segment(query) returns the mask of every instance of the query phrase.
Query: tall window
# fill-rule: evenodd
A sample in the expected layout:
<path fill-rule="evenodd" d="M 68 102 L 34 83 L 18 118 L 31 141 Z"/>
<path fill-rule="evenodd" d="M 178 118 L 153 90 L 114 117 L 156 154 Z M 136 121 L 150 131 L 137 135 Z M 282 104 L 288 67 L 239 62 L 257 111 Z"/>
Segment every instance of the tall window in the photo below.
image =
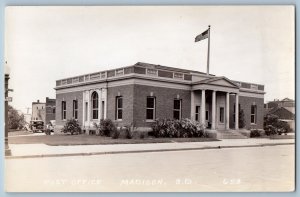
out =
<path fill-rule="evenodd" d="M 62 119 L 65 120 L 66 118 L 66 101 L 62 101 Z"/>
<path fill-rule="evenodd" d="M 256 124 L 256 120 L 257 106 L 255 105 L 251 105 L 251 122 L 252 124 Z"/>
<path fill-rule="evenodd" d="M 146 112 L 146 119 L 149 120 L 154 120 L 155 118 L 155 97 L 147 97 Z"/>
<path fill-rule="evenodd" d="M 209 119 L 209 112 L 210 111 L 206 110 L 206 116 L 205 114 L 206 119 L 204 120 L 208 121 Z"/>
<path fill-rule="evenodd" d="M 195 113 L 195 120 L 198 121 L 200 120 L 200 106 L 196 106 Z"/>
<path fill-rule="evenodd" d="M 92 97 L 92 119 L 98 119 L 98 94 L 97 92 L 93 92 Z"/>
<path fill-rule="evenodd" d="M 118 120 L 122 120 L 123 103 L 123 101 L 122 97 L 116 97 L 116 119 Z"/>
<path fill-rule="evenodd" d="M 173 116 L 174 119 L 181 119 L 181 100 L 179 99 L 174 99 L 174 103 Z"/>
<path fill-rule="evenodd" d="M 220 114 L 219 119 L 220 123 L 224 123 L 224 114 L 225 116 L 224 111 L 224 107 L 220 107 L 220 112 L 219 116 Z"/>
<path fill-rule="evenodd" d="M 78 101 L 77 100 L 73 100 L 73 117 L 74 119 L 78 119 Z"/>

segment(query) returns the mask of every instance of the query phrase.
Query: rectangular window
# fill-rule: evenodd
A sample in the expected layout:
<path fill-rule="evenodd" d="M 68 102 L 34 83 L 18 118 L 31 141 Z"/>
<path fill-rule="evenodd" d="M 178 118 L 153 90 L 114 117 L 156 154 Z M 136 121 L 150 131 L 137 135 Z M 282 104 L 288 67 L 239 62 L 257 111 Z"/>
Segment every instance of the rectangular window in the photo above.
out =
<path fill-rule="evenodd" d="M 179 99 L 174 99 L 174 103 L 173 116 L 174 119 L 181 119 L 181 100 Z"/>
<path fill-rule="evenodd" d="M 147 97 L 146 110 L 146 119 L 149 120 L 154 120 L 155 118 L 155 105 L 156 105 L 155 101 L 155 97 Z"/>
<path fill-rule="evenodd" d="M 55 109 L 54 107 L 52 112 L 55 114 Z"/>
<path fill-rule="evenodd" d="M 118 120 L 122 120 L 123 103 L 122 98 L 123 97 L 116 97 L 116 119 Z"/>
<path fill-rule="evenodd" d="M 195 113 L 195 120 L 198 121 L 200 120 L 200 106 L 196 106 Z"/>
<path fill-rule="evenodd" d="M 78 119 L 78 101 L 77 100 L 73 100 L 73 117 L 74 119 Z"/>
<path fill-rule="evenodd" d="M 220 107 L 220 114 L 218 115 L 220 115 L 219 119 L 220 123 L 224 123 L 224 107 Z"/>
<path fill-rule="evenodd" d="M 66 101 L 62 101 L 62 120 L 66 120 Z"/>
<path fill-rule="evenodd" d="M 204 120 L 208 121 L 209 119 L 209 112 L 210 111 L 206 110 L 206 117 L 205 115 L 206 119 Z"/>
<path fill-rule="evenodd" d="M 256 120 L 257 106 L 255 105 L 251 105 L 251 124 L 256 124 Z"/>

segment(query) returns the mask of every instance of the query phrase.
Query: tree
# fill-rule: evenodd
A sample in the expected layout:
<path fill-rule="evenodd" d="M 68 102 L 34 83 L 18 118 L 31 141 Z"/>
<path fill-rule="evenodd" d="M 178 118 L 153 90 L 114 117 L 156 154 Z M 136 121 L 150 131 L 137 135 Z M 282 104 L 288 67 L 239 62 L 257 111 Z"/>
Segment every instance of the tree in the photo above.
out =
<path fill-rule="evenodd" d="M 266 133 L 266 135 L 271 135 L 285 133 L 290 132 L 291 130 L 290 126 L 285 122 L 279 120 L 278 116 L 271 114 L 267 114 L 264 118 L 264 129 Z"/>
<path fill-rule="evenodd" d="M 8 108 L 8 128 L 11 129 L 20 129 L 24 127 L 26 122 L 25 123 L 25 118 L 23 114 L 20 115 L 17 110 L 13 108 L 13 107 L 9 105 Z"/>

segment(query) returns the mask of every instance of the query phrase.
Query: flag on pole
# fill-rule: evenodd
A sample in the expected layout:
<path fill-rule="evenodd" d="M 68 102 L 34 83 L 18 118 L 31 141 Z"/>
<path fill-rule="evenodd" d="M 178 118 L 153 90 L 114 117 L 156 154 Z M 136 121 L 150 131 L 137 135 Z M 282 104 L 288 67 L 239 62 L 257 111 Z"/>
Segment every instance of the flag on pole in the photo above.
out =
<path fill-rule="evenodd" d="M 209 29 L 207 29 L 207 30 L 200 34 L 196 36 L 195 41 L 196 42 L 203 40 L 207 38 L 208 38 Z"/>

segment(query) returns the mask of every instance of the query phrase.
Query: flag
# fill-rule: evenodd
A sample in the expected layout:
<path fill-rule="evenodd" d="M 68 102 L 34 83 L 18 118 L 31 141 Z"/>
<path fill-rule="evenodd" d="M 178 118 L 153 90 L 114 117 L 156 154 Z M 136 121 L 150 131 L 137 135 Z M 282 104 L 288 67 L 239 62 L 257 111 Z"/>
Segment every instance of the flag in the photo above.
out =
<path fill-rule="evenodd" d="M 196 35 L 195 42 L 196 42 L 200 41 L 204 39 L 208 38 L 208 33 L 209 29 L 207 29 L 207 30 L 197 36 Z"/>

